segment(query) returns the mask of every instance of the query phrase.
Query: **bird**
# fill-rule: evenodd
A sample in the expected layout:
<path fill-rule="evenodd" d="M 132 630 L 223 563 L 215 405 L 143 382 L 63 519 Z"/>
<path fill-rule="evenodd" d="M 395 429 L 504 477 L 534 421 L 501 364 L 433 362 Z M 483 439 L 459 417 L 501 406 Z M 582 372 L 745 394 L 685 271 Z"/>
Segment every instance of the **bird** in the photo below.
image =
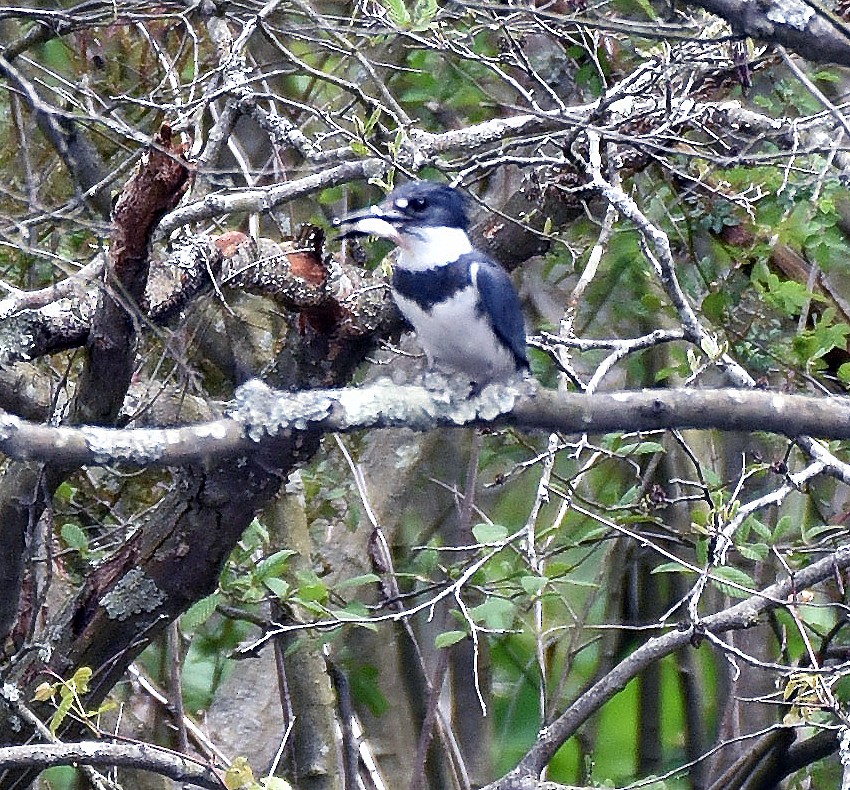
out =
<path fill-rule="evenodd" d="M 506 270 L 483 252 L 474 248 L 468 234 L 469 221 L 464 194 L 448 185 L 430 181 L 414 181 L 396 188 L 380 203 L 337 219 L 333 224 L 344 229 L 339 238 L 374 236 L 390 239 L 398 248 L 399 254 L 393 269 L 391 288 L 394 300 L 403 316 L 413 328 L 426 355 L 430 368 L 451 376 L 463 376 L 476 388 L 526 374 L 529 368 L 526 347 L 525 325 L 519 296 Z"/>

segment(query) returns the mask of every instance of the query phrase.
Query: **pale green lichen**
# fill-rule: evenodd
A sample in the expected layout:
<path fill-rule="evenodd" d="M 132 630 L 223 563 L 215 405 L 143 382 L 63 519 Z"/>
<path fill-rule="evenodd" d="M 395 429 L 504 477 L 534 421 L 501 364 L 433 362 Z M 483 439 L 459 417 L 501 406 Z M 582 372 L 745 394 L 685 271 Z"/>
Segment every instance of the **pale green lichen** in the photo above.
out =
<path fill-rule="evenodd" d="M 135 615 L 154 611 L 166 600 L 166 596 L 153 580 L 140 569 L 134 568 L 129 571 L 110 591 L 100 598 L 99 603 L 105 608 L 110 619 L 123 621 Z"/>
<path fill-rule="evenodd" d="M 493 383 L 485 388 L 476 400 L 477 417 L 482 420 L 491 421 L 499 416 L 512 410 L 521 392 L 516 383 Z"/>
<path fill-rule="evenodd" d="M 377 380 L 367 388 L 342 390 L 338 400 L 344 412 L 344 427 L 367 427 L 371 425 L 402 426 L 417 430 L 427 430 L 441 424 L 461 425 L 477 421 L 490 421 L 511 410 L 523 391 L 523 384 L 519 381 L 489 384 L 480 394 L 471 395 L 468 385 L 455 386 L 455 382 L 439 374 L 427 374 L 424 386 L 400 386 L 388 379 Z"/>
<path fill-rule="evenodd" d="M 766 10 L 766 16 L 770 21 L 780 25 L 794 28 L 803 31 L 814 16 L 816 12 L 808 3 L 799 2 L 799 0 L 793 0 L 790 2 L 783 4 L 773 4 Z"/>
<path fill-rule="evenodd" d="M 336 391 L 305 391 L 293 393 L 279 393 L 258 381 L 250 381 L 238 390 L 231 416 L 243 423 L 246 434 L 255 441 L 283 433 L 288 429 L 303 430 L 327 420 L 338 430 L 374 427 L 405 427 L 415 430 L 427 430 L 440 425 L 461 425 L 478 421 L 489 422 L 512 409 L 519 398 L 527 393 L 528 384 L 519 378 L 490 384 L 479 393 L 472 394 L 468 383 L 459 383 L 440 374 L 430 373 L 424 379 L 424 386 L 399 384 L 385 377 L 361 388 L 346 388 Z"/>
<path fill-rule="evenodd" d="M 324 420 L 331 414 L 334 404 L 333 399 L 319 391 L 308 390 L 296 393 L 286 394 L 277 392 L 258 380 L 251 380 L 237 390 L 231 415 L 244 424 L 246 433 L 253 441 L 259 441 L 266 436 L 275 436 L 289 429 L 304 430 L 314 423 Z"/>
<path fill-rule="evenodd" d="M 199 425 L 194 428 L 196 436 L 200 439 L 208 438 L 218 440 L 222 440 L 226 438 L 227 432 L 226 428 L 223 422 L 219 421 L 206 425 Z M 167 432 L 166 437 L 167 442 L 172 439 L 171 434 Z M 175 441 L 179 436 L 179 432 L 175 431 Z"/>
<path fill-rule="evenodd" d="M 385 377 L 363 388 L 351 388 L 342 390 L 339 395 L 339 403 L 343 410 L 345 427 L 350 426 L 368 427 L 377 424 L 394 426 L 402 424 L 415 430 L 419 430 L 432 427 L 441 412 L 450 400 L 447 390 L 438 396 L 423 387 L 407 386 L 400 386 Z"/>

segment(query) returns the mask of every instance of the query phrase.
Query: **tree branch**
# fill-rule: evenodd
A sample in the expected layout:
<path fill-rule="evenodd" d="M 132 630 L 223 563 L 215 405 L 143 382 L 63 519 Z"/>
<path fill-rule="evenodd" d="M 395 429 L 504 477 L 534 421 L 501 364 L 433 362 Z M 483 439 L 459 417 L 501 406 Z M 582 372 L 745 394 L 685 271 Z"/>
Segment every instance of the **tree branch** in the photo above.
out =
<path fill-rule="evenodd" d="M 226 786 L 209 766 L 177 753 L 148 743 L 108 743 L 97 741 L 84 741 L 75 743 L 33 744 L 0 748 L 0 770 L 19 768 L 35 768 L 42 769 L 53 766 L 76 764 L 127 767 L 156 773 L 179 782 L 189 783 L 213 790 L 220 790 Z"/>
<path fill-rule="evenodd" d="M 821 2 L 805 2 L 801 0 L 776 0 L 765 2 L 743 2 L 739 0 L 689 0 L 689 4 L 703 8 L 727 21 L 736 34 L 787 46 L 808 60 L 816 62 L 831 62 L 842 65 L 850 65 L 850 33 L 842 20 L 826 9 Z"/>
<path fill-rule="evenodd" d="M 850 439 L 850 403 L 846 397 L 821 398 L 750 390 L 650 390 L 598 393 L 589 397 L 579 393 L 563 393 L 514 385 L 491 385 L 473 399 L 438 378 L 439 390 L 413 385 L 399 386 L 388 380 L 356 388 L 278 392 L 255 380 L 239 388 L 230 416 L 208 422 L 169 429 L 130 429 L 54 427 L 31 423 L 0 412 L 0 451 L 15 459 L 76 464 L 183 465 L 253 453 L 259 445 L 269 446 L 297 431 L 350 432 L 371 428 L 408 428 L 423 431 L 438 427 L 477 424 L 511 425 L 520 429 L 583 433 L 603 433 L 616 430 L 705 429 L 772 432 L 792 438 L 808 432 L 825 439 Z"/>
<path fill-rule="evenodd" d="M 538 740 L 512 772 L 488 787 L 492 790 L 506 790 L 527 787 L 523 779 L 537 777 L 563 743 L 567 741 L 589 717 L 620 691 L 646 667 L 696 639 L 700 629 L 713 633 L 748 628 L 755 624 L 761 614 L 779 607 L 789 596 L 817 584 L 850 566 L 850 547 L 842 547 L 834 553 L 797 572 L 791 577 L 768 587 L 758 594 L 702 620 L 696 629 L 675 630 L 651 639 L 639 647 L 627 658 L 579 697 L 567 710 L 542 732 Z"/>

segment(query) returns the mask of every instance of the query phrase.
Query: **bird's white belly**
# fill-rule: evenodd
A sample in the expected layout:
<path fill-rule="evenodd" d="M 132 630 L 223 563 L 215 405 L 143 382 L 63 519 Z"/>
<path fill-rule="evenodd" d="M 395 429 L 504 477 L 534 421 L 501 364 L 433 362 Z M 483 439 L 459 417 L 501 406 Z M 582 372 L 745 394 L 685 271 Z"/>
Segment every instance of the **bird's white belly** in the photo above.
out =
<path fill-rule="evenodd" d="M 485 383 L 495 378 L 504 378 L 516 372 L 516 364 L 513 356 L 498 339 L 487 320 L 477 312 L 473 288 L 466 288 L 447 300 L 426 311 L 415 302 L 400 295 L 394 291 L 394 298 L 401 311 L 413 327 L 432 367 L 448 372 L 462 373 L 478 383 Z"/>

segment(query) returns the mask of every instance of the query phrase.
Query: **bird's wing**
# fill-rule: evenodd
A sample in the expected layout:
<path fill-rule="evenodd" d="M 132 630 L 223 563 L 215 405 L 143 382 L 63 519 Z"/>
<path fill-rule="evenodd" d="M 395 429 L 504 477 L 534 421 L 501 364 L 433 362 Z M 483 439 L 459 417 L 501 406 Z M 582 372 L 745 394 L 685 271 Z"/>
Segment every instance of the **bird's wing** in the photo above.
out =
<path fill-rule="evenodd" d="M 506 270 L 490 259 L 477 253 L 472 253 L 475 259 L 469 264 L 479 291 L 484 313 L 490 318 L 494 332 L 511 350 L 519 368 L 529 368 L 526 350 L 526 337 L 522 309 L 516 290 Z"/>

